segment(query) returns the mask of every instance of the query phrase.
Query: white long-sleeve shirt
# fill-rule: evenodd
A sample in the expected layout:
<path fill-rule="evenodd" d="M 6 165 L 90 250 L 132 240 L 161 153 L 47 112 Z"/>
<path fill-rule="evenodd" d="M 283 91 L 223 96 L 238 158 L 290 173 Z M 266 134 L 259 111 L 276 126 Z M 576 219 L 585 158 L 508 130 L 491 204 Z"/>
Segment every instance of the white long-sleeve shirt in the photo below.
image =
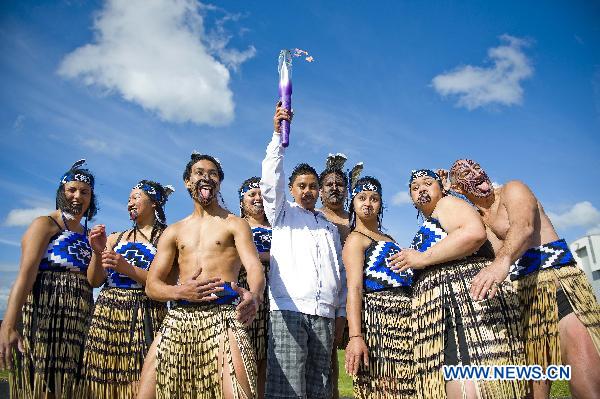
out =
<path fill-rule="evenodd" d="M 320 211 L 308 211 L 297 204 L 286 200 L 287 186 L 283 169 L 284 148 L 280 144 L 279 133 L 274 133 L 262 164 L 262 175 L 260 185 L 266 216 L 272 227 L 272 238 L 270 255 L 269 296 L 271 310 L 288 310 L 330 318 L 345 316 L 345 308 L 347 292 L 345 270 L 342 263 L 340 237 L 336 226 L 329 222 Z"/>

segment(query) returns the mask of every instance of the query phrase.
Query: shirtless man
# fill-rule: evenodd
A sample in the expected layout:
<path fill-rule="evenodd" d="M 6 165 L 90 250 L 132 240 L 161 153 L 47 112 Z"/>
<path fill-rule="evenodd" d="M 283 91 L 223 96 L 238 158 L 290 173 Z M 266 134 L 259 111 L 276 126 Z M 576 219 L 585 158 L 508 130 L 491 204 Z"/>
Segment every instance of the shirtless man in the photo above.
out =
<path fill-rule="evenodd" d="M 453 164 L 450 173 L 451 188 L 463 195 L 477 207 L 485 225 L 492 234 L 490 238 L 495 247 L 496 259 L 473 279 L 471 289 L 472 297 L 479 300 L 494 297 L 499 285 L 509 274 L 518 292 L 522 308 L 522 322 L 527 364 L 537 364 L 545 368 L 549 365 L 562 363 L 571 366 L 570 388 L 574 398 L 600 398 L 600 309 L 584 273 L 576 264 L 565 241 L 560 240 L 544 209 L 527 185 L 519 181 L 510 181 L 500 188 L 494 189 L 488 176 L 478 163 L 467 159 L 460 159 Z M 534 398 L 548 398 L 550 383 L 545 381 L 533 383 Z"/>
<path fill-rule="evenodd" d="M 264 290 L 265 280 L 248 223 L 219 206 L 217 198 L 224 175 L 220 163 L 209 155 L 192 154 L 182 177 L 194 203 L 194 211 L 189 216 L 167 228 L 159 240 L 157 253 L 147 278 L 146 293 L 153 299 L 163 301 L 175 301 L 175 307 L 170 310 L 163 323 L 161 340 L 158 344 L 156 358 L 157 398 L 186 397 L 206 398 L 221 397 L 229 398 L 252 397 L 256 396 L 256 368 L 254 353 L 243 325 L 248 325 L 254 318 Z M 236 285 L 238 274 L 242 263 L 246 269 L 250 292 Z M 176 270 L 179 282 L 176 286 L 168 283 L 171 270 Z"/>
<path fill-rule="evenodd" d="M 349 221 L 349 213 L 344 209 L 348 191 L 348 177 L 343 171 L 343 166 L 347 158 L 342 154 L 330 154 L 327 159 L 326 167 L 319 176 L 320 197 L 323 207 L 319 209 L 325 216 L 327 220 L 335 225 L 338 229 L 342 246 L 350 232 Z M 333 399 L 339 399 L 339 393 L 338 384 L 339 368 L 337 353 L 337 348 L 344 349 L 346 345 L 343 341 L 343 334 L 348 328 L 341 330 L 337 330 L 334 338 L 332 356 L 332 385 Z"/>

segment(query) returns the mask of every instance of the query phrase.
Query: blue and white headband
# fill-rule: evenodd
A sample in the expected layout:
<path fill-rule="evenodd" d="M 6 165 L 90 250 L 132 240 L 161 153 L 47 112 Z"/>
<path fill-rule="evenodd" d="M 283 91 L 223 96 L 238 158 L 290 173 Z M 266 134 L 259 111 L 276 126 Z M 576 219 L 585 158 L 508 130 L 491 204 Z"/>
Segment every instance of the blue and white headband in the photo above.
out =
<path fill-rule="evenodd" d="M 245 193 L 251 190 L 256 188 L 260 188 L 260 183 L 258 182 L 251 182 L 247 184 L 242 186 L 239 193 L 240 200 L 242 199 Z"/>
<path fill-rule="evenodd" d="M 419 169 L 417 170 L 413 170 L 412 169 L 410 178 L 408 184 L 409 187 L 415 179 L 426 176 L 434 179 L 439 183 L 441 188 L 443 189 L 443 184 L 441 179 L 439 175 L 433 171 L 429 169 Z"/>
<path fill-rule="evenodd" d="M 382 190 L 376 185 L 371 182 L 365 182 L 354 187 L 351 194 L 351 199 L 352 199 L 359 193 L 363 191 L 371 191 L 376 192 L 382 195 Z"/>
<path fill-rule="evenodd" d="M 164 191 L 164 195 L 154 187 L 154 186 L 144 182 L 140 182 L 131 189 L 140 189 L 146 193 L 151 199 L 162 207 L 166 202 L 170 194 L 175 191 L 173 187 L 169 185 L 163 187 Z"/>
<path fill-rule="evenodd" d="M 60 184 L 63 185 L 69 182 L 74 181 L 78 181 L 83 182 L 89 185 L 93 191 L 94 187 L 94 178 L 90 175 L 82 172 L 81 167 L 86 163 L 85 159 L 80 159 L 73 164 L 69 170 L 62 176 L 60 180 Z"/>

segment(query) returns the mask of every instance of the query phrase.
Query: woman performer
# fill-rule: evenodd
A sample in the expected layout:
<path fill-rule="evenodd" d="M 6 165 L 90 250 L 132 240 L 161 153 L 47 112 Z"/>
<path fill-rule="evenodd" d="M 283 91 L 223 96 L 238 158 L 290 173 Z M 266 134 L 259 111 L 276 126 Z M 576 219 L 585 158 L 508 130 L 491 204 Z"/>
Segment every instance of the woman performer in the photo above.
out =
<path fill-rule="evenodd" d="M 85 275 L 93 252 L 101 253 L 104 246 L 102 242 L 90 243 L 87 236 L 87 221 L 97 213 L 96 198 L 94 192 L 94 177 L 90 171 L 83 168 L 85 160 L 79 160 L 61 177 L 56 194 L 56 210 L 49 215 L 36 218 L 31 224 L 22 238 L 22 251 L 19 273 L 11 291 L 5 316 L 0 331 L 0 368 L 11 367 L 10 380 L 10 393 L 12 398 L 73 398 L 78 381 L 86 332 L 89 326 L 93 303 L 92 289 Z M 23 337 L 17 331 L 16 326 L 21 316 L 23 323 Z M 85 217 L 84 227 L 79 223 Z M 21 354 L 13 350 L 17 346 Z"/>
<path fill-rule="evenodd" d="M 243 182 L 238 192 L 240 200 L 240 216 L 248 222 L 251 228 L 254 242 L 259 254 L 259 258 L 262 262 L 265 274 L 265 278 L 268 276 L 270 255 L 271 239 L 271 229 L 264 212 L 263 203 L 261 192 L 259 185 L 260 181 L 260 177 L 251 177 Z M 252 323 L 248 328 L 251 341 L 256 351 L 257 369 L 257 398 L 264 398 L 264 391 L 266 375 L 267 335 L 267 330 L 269 310 L 269 302 L 266 285 L 262 304 L 259 307 L 256 317 Z M 246 270 L 242 268 L 239 275 L 239 283 L 244 289 L 249 289 L 246 279 Z"/>
<path fill-rule="evenodd" d="M 476 301 L 471 298 L 469 289 L 472 278 L 489 263 L 493 253 L 487 241 L 486 232 L 480 217 L 467 202 L 446 194 L 439 176 L 431 170 L 424 169 L 412 172 L 409 183 L 410 194 L 415 206 L 423 216 L 424 222 L 414 238 L 411 249 L 404 249 L 398 254 L 393 256 L 392 269 L 403 271 L 410 267 L 414 270 L 412 318 L 416 383 L 417 396 L 425 398 L 461 397 L 506 398 L 519 398 L 525 395 L 525 385 L 523 381 L 507 380 L 453 380 L 445 382 L 442 373 L 442 366 L 461 365 L 524 365 L 524 357 L 522 344 L 519 338 L 518 299 L 506 291 L 505 282 L 499 284 L 500 295 L 492 299 Z"/>
<path fill-rule="evenodd" d="M 100 257 L 96 257 L 88 270 L 88 278 L 91 284 L 96 287 L 104 283 L 96 303 L 85 347 L 82 390 L 81 397 L 111 399 L 132 398 L 137 395 L 141 369 L 148 349 L 160 327 L 167 310 L 166 304 L 149 299 L 144 292 L 144 287 L 148 270 L 156 253 L 156 246 L 162 232 L 166 227 L 164 206 L 173 189 L 153 181 L 143 180 L 133 187 L 129 197 L 127 209 L 134 224 L 132 229 L 112 234 L 108 237 L 106 249 Z M 91 237 L 103 233 L 103 226 L 95 226 L 91 232 Z"/>
<path fill-rule="evenodd" d="M 346 350 L 345 368 L 347 372 L 353 376 L 354 394 L 356 398 L 412 398 L 414 394 L 414 382 L 411 321 L 411 309 L 410 286 L 413 272 L 395 273 L 387 265 L 388 257 L 401 250 L 391 236 L 381 232 L 383 209 L 381 184 L 377 179 L 367 176 L 358 180 L 351 193 L 350 208 L 351 231 L 344 245 L 343 254 L 348 289 L 347 304 L 347 313 L 349 328 L 349 340 Z"/>

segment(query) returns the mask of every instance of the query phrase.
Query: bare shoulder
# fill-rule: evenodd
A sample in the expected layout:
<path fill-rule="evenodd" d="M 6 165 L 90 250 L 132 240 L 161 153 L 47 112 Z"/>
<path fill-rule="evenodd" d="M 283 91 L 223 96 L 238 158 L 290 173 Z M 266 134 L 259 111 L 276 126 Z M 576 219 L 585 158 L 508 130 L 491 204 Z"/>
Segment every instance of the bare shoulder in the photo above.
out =
<path fill-rule="evenodd" d="M 31 233 L 32 232 L 39 234 L 50 234 L 50 235 L 54 234 L 60 230 L 55 221 L 52 215 L 45 215 L 41 216 L 35 218 L 30 225 L 28 229 Z"/>
<path fill-rule="evenodd" d="M 234 233 L 241 230 L 249 230 L 250 226 L 246 220 L 232 213 L 230 213 L 226 216 L 225 220 L 227 224 L 232 231 Z"/>
<path fill-rule="evenodd" d="M 504 184 L 500 189 L 500 196 L 504 202 L 509 201 L 518 201 L 530 199 L 535 199 L 535 196 L 529 187 L 523 182 L 519 180 L 512 180 Z"/>
<path fill-rule="evenodd" d="M 168 226 L 166 228 L 162 233 L 160 237 L 160 241 L 158 242 L 163 242 L 176 241 L 178 236 L 178 234 L 184 224 L 185 220 L 187 219 L 183 219 Z"/>
<path fill-rule="evenodd" d="M 464 200 L 451 195 L 447 195 L 439 200 L 436 206 L 435 212 L 445 212 L 449 210 L 455 211 L 458 210 L 466 210 L 470 209 L 474 211 L 474 208 L 468 203 Z"/>
<path fill-rule="evenodd" d="M 344 246 L 344 250 L 348 251 L 349 250 L 363 250 L 367 248 L 371 241 L 368 237 L 353 230 L 347 237 Z"/>

